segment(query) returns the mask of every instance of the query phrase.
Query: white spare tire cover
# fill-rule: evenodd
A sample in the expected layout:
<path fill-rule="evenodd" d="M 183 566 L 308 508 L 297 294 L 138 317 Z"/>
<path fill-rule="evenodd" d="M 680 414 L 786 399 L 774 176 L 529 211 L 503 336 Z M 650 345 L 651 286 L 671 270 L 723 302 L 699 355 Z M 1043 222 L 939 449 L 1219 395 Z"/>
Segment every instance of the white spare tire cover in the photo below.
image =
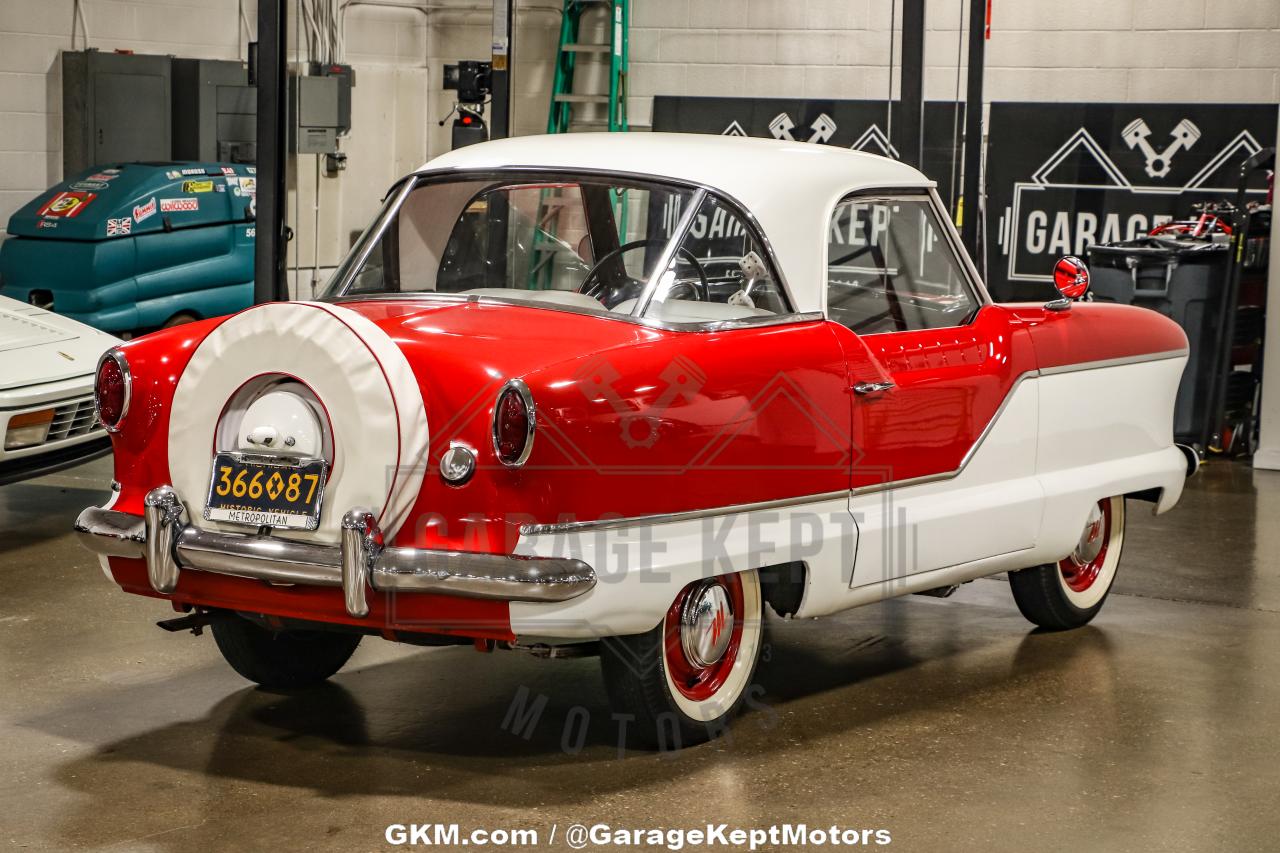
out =
<path fill-rule="evenodd" d="M 212 455 L 219 416 L 238 389 L 254 378 L 275 374 L 292 377 L 310 387 L 324 408 L 333 434 L 333 464 L 325 488 L 319 526 L 316 531 L 278 531 L 280 537 L 337 544 L 343 515 L 356 505 L 372 509 L 387 540 L 396 534 L 418 496 L 424 474 L 428 443 L 426 415 L 419 386 L 402 351 L 385 332 L 359 313 L 340 306 L 310 302 L 272 303 L 247 309 L 220 324 L 199 345 L 178 382 L 171 411 L 168 444 L 169 467 L 174 486 L 186 506 L 189 522 L 202 529 L 244 533 L 245 527 L 203 519 L 212 470 Z"/>

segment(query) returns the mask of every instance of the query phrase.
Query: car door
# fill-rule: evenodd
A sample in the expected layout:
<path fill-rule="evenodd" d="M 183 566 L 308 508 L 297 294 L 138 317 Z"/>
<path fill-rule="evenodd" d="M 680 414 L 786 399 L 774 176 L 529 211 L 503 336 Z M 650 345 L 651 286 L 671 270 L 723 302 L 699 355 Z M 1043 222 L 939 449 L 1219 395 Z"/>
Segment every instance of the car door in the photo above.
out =
<path fill-rule="evenodd" d="M 827 314 L 846 352 L 853 411 L 854 456 L 851 507 L 861 530 L 852 587 L 881 582 L 1032 548 L 1040 525 L 1042 491 L 1034 475 L 1037 408 L 1035 383 L 1020 381 L 1034 372 L 1034 354 L 1028 337 L 1010 311 L 988 303 L 960 252 L 954 232 L 931 193 L 854 194 L 835 206 L 828 235 Z"/>

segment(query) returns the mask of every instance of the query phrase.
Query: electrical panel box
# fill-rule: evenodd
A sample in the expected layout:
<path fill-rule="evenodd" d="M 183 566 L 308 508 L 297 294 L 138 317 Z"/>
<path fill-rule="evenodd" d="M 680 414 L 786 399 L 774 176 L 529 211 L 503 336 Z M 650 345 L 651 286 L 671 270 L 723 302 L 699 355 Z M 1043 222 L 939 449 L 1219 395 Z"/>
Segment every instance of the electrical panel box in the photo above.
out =
<path fill-rule="evenodd" d="M 350 65 L 338 64 L 312 64 L 312 74 L 322 76 L 336 78 L 338 82 L 338 136 L 344 136 L 351 130 L 351 107 L 352 95 L 351 91 L 355 84 L 354 70 Z"/>
<path fill-rule="evenodd" d="M 171 158 L 172 131 L 171 120 L 171 58 L 167 56 L 107 53 L 95 50 L 62 52 L 63 120 L 63 174 L 76 174 L 97 165 L 135 161 L 164 160 Z"/>
<path fill-rule="evenodd" d="M 340 126 L 340 91 L 341 82 L 338 77 L 312 75 L 290 77 L 291 127 L 293 131 L 293 151 L 302 154 L 332 154 L 337 152 L 337 138 Z"/>
<path fill-rule="evenodd" d="M 256 160 L 256 123 L 257 91 L 249 85 L 246 64 L 235 61 L 204 60 L 175 58 L 172 62 L 173 159 L 188 160 L 251 163 Z"/>

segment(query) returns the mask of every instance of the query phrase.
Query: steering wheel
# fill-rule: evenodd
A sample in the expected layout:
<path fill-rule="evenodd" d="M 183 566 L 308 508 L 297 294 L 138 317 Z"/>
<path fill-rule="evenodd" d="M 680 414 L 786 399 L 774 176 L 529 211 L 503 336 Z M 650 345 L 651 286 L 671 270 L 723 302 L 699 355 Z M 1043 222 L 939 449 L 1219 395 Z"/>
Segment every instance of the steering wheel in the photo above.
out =
<path fill-rule="evenodd" d="M 599 272 L 606 263 L 625 252 L 642 246 L 651 245 L 665 246 L 667 241 L 653 238 L 637 240 L 624 244 L 602 256 L 588 271 L 578 289 L 579 293 L 601 299 L 606 286 L 603 279 L 599 278 Z M 677 255 L 683 255 L 696 269 L 699 279 L 695 289 L 699 299 L 705 302 L 710 301 L 708 278 L 703 267 L 691 250 L 682 245 L 677 251 Z M 598 279 L 593 283 L 592 278 Z"/>

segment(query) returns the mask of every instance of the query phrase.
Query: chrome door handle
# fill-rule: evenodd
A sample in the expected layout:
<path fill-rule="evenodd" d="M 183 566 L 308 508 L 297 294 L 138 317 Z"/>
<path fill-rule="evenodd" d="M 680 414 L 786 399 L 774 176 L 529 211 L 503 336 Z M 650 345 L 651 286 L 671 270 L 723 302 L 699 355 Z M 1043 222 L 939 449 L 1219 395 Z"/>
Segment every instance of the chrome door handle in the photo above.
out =
<path fill-rule="evenodd" d="M 867 382 L 855 384 L 852 389 L 856 394 L 863 395 L 891 390 L 896 386 L 892 381 L 885 381 L 883 382 Z"/>

